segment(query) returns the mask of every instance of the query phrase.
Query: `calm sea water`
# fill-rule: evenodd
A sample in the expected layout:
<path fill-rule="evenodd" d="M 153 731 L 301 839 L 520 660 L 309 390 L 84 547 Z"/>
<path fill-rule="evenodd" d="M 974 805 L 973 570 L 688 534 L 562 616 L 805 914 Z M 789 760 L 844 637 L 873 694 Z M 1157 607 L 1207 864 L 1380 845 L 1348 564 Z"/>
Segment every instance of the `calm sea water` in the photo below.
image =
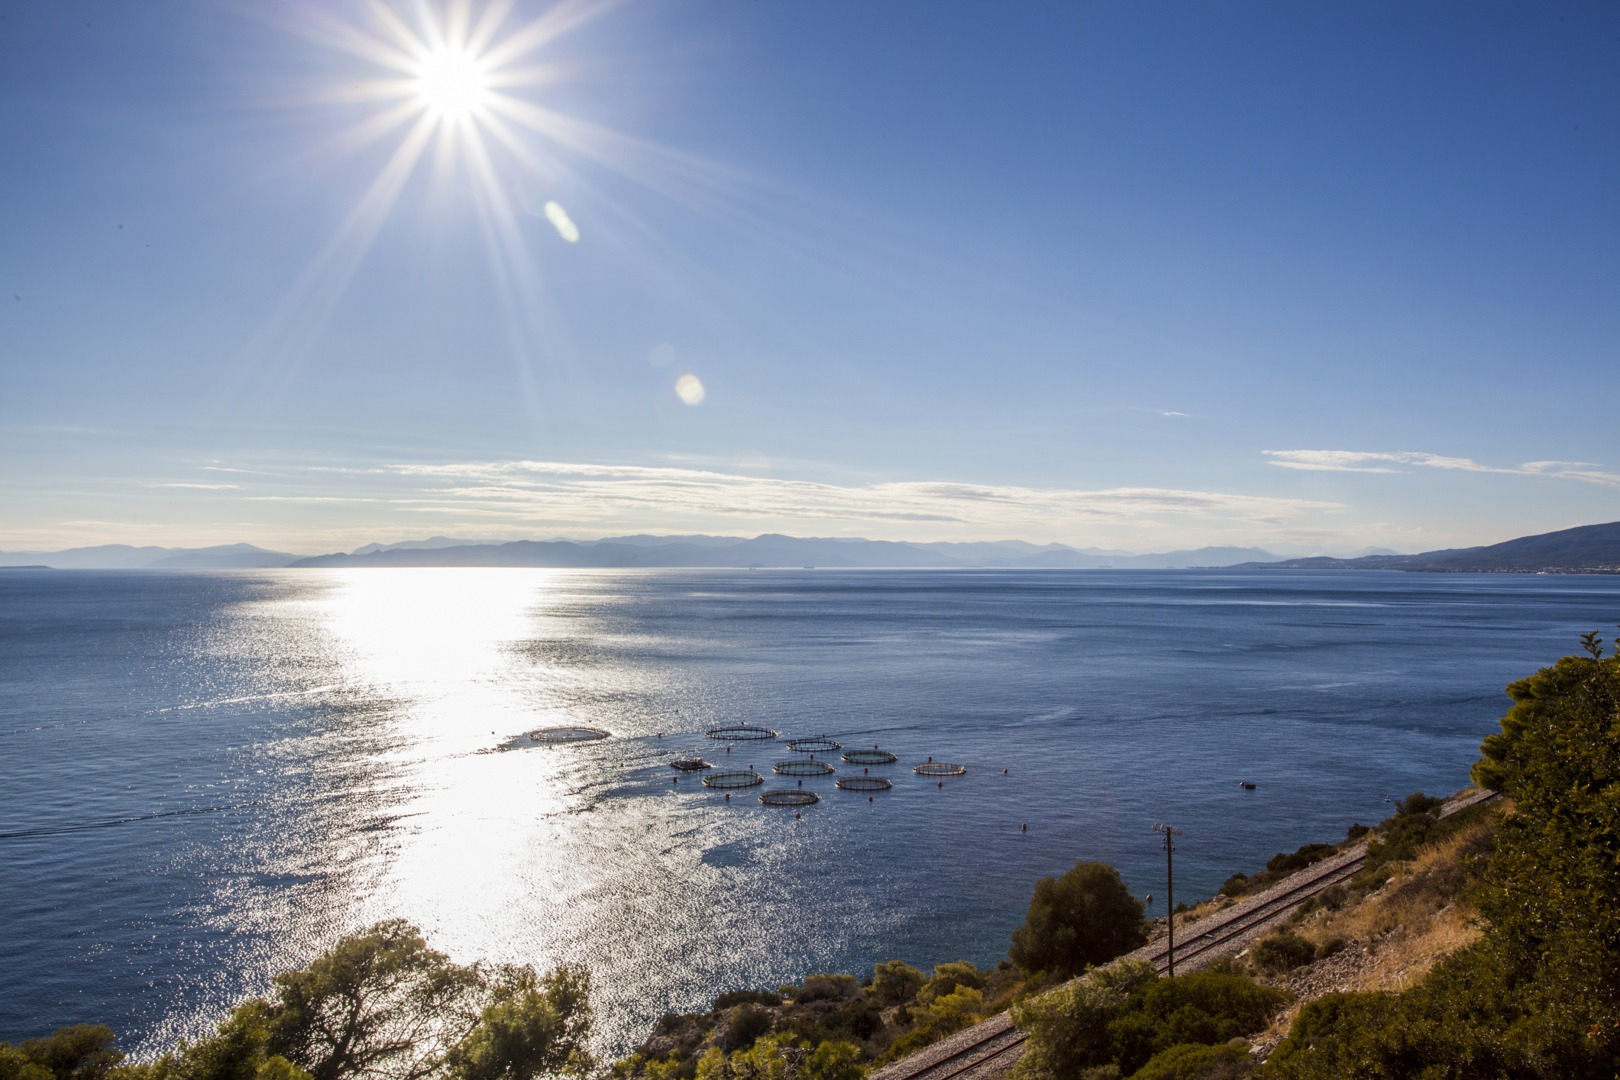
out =
<path fill-rule="evenodd" d="M 623 1053 L 663 1010 L 701 1008 L 720 990 L 781 984 L 817 970 L 866 970 L 880 960 L 993 962 L 1003 956 L 1036 879 L 1083 859 L 1110 860 L 1163 911 L 1163 859 L 1151 824 L 1166 819 L 1186 830 L 1177 861 L 1178 898 L 1211 894 L 1230 872 L 1388 814 L 1387 796 L 1455 790 L 1506 706 L 1503 685 L 1576 648 L 1578 632 L 1620 622 L 1620 579 L 1232 572 L 582 572 L 412 569 L 181 574 L 11 571 L 0 576 L 0 1039 L 13 1040 L 85 1020 L 112 1024 L 126 1046 L 148 1055 L 212 1023 L 235 1001 L 369 921 L 404 915 L 456 959 L 585 964 L 594 972 L 603 1050 Z M 895 750 L 894 789 L 868 799 L 807 779 L 823 800 L 796 817 L 742 792 L 728 802 L 667 765 L 688 754 L 763 769 L 790 756 L 780 744 L 722 746 L 702 731 L 741 720 Z M 564 748 L 522 745 L 523 732 L 553 723 L 603 726 L 613 738 Z M 929 756 L 970 769 L 941 787 L 909 769 Z"/>

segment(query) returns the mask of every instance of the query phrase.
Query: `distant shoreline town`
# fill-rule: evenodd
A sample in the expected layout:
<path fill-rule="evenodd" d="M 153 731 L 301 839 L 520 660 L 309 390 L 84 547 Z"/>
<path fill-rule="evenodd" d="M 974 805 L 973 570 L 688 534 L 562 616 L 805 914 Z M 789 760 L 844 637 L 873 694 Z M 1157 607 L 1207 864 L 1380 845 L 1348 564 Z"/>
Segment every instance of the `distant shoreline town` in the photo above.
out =
<path fill-rule="evenodd" d="M 1392 570 L 1415 572 L 1620 574 L 1620 521 L 1529 536 L 1487 546 L 1409 554 L 1377 549 L 1342 558 L 1319 556 L 1288 558 L 1260 548 L 1212 547 L 1148 554 L 1016 541 L 976 542 L 901 542 L 846 538 L 801 538 L 769 533 L 754 537 L 633 535 L 596 540 L 488 541 L 441 537 L 390 544 L 368 544 L 351 552 L 309 556 L 268 550 L 244 543 L 200 548 L 139 547 L 117 544 L 44 552 L 0 552 L 0 569 L 262 569 L 292 567 L 517 567 L 603 569 L 652 568 L 777 569 L 783 568 L 874 569 L 1179 569 Z"/>

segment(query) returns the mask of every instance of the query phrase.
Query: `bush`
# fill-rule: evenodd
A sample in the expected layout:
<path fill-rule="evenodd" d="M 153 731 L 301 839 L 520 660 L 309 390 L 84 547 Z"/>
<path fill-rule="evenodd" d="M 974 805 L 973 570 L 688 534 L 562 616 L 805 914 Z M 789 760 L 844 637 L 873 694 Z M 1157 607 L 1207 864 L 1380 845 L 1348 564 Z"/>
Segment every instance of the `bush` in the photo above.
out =
<path fill-rule="evenodd" d="M 723 993 L 715 998 L 713 1004 L 713 1011 L 719 1012 L 744 1004 L 751 1004 L 772 1007 L 780 1005 L 783 999 L 777 992 L 761 991 L 739 990 Z"/>
<path fill-rule="evenodd" d="M 1296 872 L 1337 853 L 1335 845 L 1315 843 L 1305 845 L 1290 854 L 1279 853 L 1271 858 L 1266 865 L 1267 871 L 1279 876 Z"/>
<path fill-rule="evenodd" d="M 1252 949 L 1251 958 L 1257 968 L 1268 973 L 1283 973 L 1312 962 L 1316 957 L 1316 948 L 1308 939 L 1290 932 L 1282 932 L 1264 939 Z"/>
<path fill-rule="evenodd" d="M 924 973 L 899 959 L 878 964 L 875 968 L 870 993 L 879 1001 L 888 1004 L 901 1004 L 914 998 L 926 980 Z"/>
<path fill-rule="evenodd" d="M 1415 815 L 1428 815 L 1439 810 L 1443 805 L 1444 800 L 1436 797 L 1429 796 L 1420 791 L 1411 794 L 1397 804 L 1397 814 L 1410 816 Z"/>
<path fill-rule="evenodd" d="M 842 1001 L 854 996 L 858 990 L 857 981 L 853 975 L 845 974 L 815 974 L 804 979 L 802 984 L 791 996 L 796 1003 L 805 1003 L 817 1001 Z"/>
<path fill-rule="evenodd" d="M 1315 959 L 1323 960 L 1343 951 L 1347 946 L 1346 940 L 1338 935 L 1326 940 L 1317 946 L 1315 952 Z"/>
<path fill-rule="evenodd" d="M 1218 891 L 1220 895 L 1235 897 L 1242 895 L 1247 889 L 1249 885 L 1249 877 L 1242 873 L 1235 873 L 1226 880 Z"/>
<path fill-rule="evenodd" d="M 715 1042 L 716 1046 L 729 1053 L 745 1050 L 770 1031 L 773 1023 L 772 1014 L 755 1004 L 743 1004 L 733 1009 L 725 1021 Z"/>
<path fill-rule="evenodd" d="M 101 1025 L 74 1025 L 59 1029 L 50 1036 L 25 1040 L 15 1048 L 0 1042 L 0 1078 L 7 1080 L 104 1080 L 118 1065 L 125 1055 L 116 1048 L 113 1030 Z"/>
<path fill-rule="evenodd" d="M 936 966 L 932 975 L 916 994 L 917 1001 L 923 1005 L 929 1005 L 939 998 L 950 995 L 960 987 L 969 987 L 976 990 L 983 989 L 984 977 L 972 963 L 958 960 Z"/>
<path fill-rule="evenodd" d="M 1250 1075 L 1254 1066 L 1247 1045 L 1233 1043 L 1224 1045 L 1179 1044 L 1156 1054 L 1140 1069 L 1131 1076 L 1131 1080 L 1234 1080 Z"/>
<path fill-rule="evenodd" d="M 1217 1044 L 1262 1030 L 1272 1015 L 1290 996 L 1240 976 L 1202 972 L 1148 983 L 1132 994 L 1123 1012 L 1107 1026 L 1113 1058 L 1127 1075 L 1142 1067 L 1153 1055 L 1182 1043 Z"/>
<path fill-rule="evenodd" d="M 1015 1080 L 1046 1080 L 1084 1075 L 1084 1070 L 1109 1066 L 1110 1046 L 1107 1029 L 1109 1022 L 1121 1013 L 1133 992 L 1157 979 L 1153 966 L 1146 961 L 1122 961 L 1090 971 L 1085 976 L 1054 990 L 1013 1005 L 1012 1022 L 1028 1033 L 1025 1052 L 1014 1070 Z"/>
<path fill-rule="evenodd" d="M 1089 966 L 1102 964 L 1145 943 L 1141 902 L 1131 895 L 1115 868 L 1100 862 L 1080 862 L 1059 878 L 1046 878 L 1036 883 L 1025 924 L 1014 933 L 1010 958 L 1024 971 L 1066 977 L 1080 974 Z"/>

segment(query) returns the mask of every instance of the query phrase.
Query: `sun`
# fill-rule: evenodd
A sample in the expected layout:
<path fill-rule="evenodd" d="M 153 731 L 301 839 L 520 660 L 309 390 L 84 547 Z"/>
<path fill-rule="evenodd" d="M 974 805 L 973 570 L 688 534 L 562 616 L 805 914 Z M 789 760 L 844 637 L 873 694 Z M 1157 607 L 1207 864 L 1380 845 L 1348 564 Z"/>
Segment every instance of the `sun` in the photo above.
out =
<path fill-rule="evenodd" d="M 466 122 L 487 116 L 492 98 L 488 71 L 478 55 L 468 49 L 445 46 L 422 53 L 413 72 L 412 89 L 416 99 L 425 111 L 435 119 L 448 122 Z"/>

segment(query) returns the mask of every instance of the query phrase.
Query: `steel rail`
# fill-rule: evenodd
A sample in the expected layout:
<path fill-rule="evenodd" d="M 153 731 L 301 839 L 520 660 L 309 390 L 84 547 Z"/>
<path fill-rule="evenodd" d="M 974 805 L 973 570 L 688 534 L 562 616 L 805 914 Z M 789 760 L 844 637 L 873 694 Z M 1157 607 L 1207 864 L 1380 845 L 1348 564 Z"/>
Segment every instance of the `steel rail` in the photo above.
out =
<path fill-rule="evenodd" d="M 1199 966 L 1200 958 L 1271 923 L 1314 896 L 1355 875 L 1367 862 L 1365 844 L 1324 861 L 1330 865 L 1305 868 L 1279 882 L 1239 909 L 1216 913 L 1208 926 L 1177 947 L 1177 958 L 1191 969 Z M 870 1080 L 951 1080 L 998 1066 L 1022 1050 L 1028 1034 L 1012 1026 L 1009 1013 L 1001 1013 L 918 1053 L 874 1072 Z M 1449 802 L 1441 808 L 1441 819 L 1498 797 L 1496 792 L 1482 792 Z M 1169 964 L 1163 942 L 1151 944 L 1131 955 L 1152 961 L 1161 974 Z M 979 1028 L 982 1033 L 955 1044 Z"/>

